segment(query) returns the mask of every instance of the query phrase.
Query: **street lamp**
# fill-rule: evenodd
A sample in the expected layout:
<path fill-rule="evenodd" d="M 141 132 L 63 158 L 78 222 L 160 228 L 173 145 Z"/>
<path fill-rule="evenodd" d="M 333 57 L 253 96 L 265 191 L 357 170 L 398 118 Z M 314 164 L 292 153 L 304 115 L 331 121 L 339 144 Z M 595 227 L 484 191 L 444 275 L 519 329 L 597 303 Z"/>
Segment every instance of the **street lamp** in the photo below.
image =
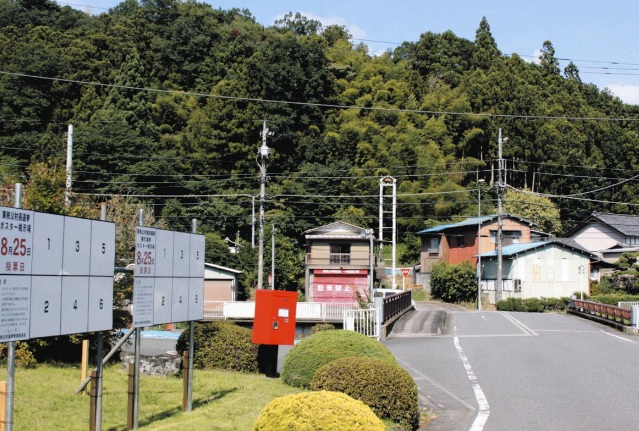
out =
<path fill-rule="evenodd" d="M 482 179 L 478 179 L 477 183 L 478 189 L 478 225 L 477 244 L 478 250 L 477 273 L 477 283 L 478 300 L 477 298 L 478 309 L 481 313 L 482 306 L 481 301 L 481 183 L 486 181 Z"/>

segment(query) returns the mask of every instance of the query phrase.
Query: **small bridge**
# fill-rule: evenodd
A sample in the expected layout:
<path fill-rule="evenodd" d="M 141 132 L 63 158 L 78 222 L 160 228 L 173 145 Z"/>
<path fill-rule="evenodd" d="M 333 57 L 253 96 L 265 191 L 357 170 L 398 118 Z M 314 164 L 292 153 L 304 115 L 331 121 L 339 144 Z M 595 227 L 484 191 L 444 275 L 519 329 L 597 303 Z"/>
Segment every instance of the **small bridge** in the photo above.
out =
<path fill-rule="evenodd" d="M 637 328 L 638 314 L 639 307 L 634 303 L 627 304 L 619 302 L 618 306 L 610 305 L 594 301 L 573 299 L 567 311 L 569 314 L 573 314 L 611 326 L 627 332 L 636 332 Z"/>

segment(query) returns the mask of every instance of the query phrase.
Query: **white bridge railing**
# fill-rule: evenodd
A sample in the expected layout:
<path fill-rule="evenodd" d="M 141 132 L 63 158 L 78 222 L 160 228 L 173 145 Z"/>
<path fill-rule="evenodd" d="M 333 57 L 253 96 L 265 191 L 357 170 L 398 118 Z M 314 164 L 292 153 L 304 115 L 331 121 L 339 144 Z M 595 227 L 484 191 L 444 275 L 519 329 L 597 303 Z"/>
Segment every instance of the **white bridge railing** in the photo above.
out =
<path fill-rule="evenodd" d="M 355 310 L 359 309 L 358 304 L 348 303 L 322 303 L 298 302 L 296 310 L 296 320 L 342 320 L 346 310 Z M 204 301 L 204 317 L 218 319 L 253 319 L 255 315 L 255 301 Z"/>
<path fill-rule="evenodd" d="M 348 310 L 344 311 L 343 325 L 344 329 L 358 332 L 369 337 L 373 337 L 380 341 L 381 329 L 381 309 L 368 309 Z"/>

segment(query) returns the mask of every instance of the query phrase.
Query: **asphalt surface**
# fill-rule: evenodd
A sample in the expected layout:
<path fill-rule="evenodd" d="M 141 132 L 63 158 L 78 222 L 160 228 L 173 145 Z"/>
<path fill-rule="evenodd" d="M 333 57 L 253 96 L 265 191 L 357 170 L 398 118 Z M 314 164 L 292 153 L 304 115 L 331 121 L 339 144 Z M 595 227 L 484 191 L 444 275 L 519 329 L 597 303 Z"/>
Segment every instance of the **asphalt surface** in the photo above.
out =
<path fill-rule="evenodd" d="M 610 328 L 572 315 L 558 314 L 446 311 L 445 324 L 441 334 L 432 332 L 432 326 L 417 323 L 425 316 L 418 313 L 439 306 L 419 304 L 417 312 L 405 319 L 417 319 L 410 325 L 408 321 L 384 343 L 395 355 L 399 363 L 411 373 L 418 385 L 421 405 L 430 413 L 431 421 L 422 428 L 428 430 L 587 430 L 600 429 L 639 430 L 639 410 L 636 403 L 639 398 L 639 337 L 620 333 Z M 412 332 L 421 325 L 421 332 Z"/>

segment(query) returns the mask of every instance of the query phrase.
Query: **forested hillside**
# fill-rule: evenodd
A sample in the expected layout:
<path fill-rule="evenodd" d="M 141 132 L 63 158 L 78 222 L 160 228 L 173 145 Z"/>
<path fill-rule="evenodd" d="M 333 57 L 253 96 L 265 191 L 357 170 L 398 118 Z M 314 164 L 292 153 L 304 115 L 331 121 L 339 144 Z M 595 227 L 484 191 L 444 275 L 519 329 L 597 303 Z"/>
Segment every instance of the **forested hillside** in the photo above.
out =
<path fill-rule="evenodd" d="M 417 259 L 416 230 L 477 213 L 477 177 L 484 179 L 482 213 L 493 212 L 498 129 L 509 138 L 504 147 L 509 187 L 549 195 L 539 198 L 510 190 L 506 204 L 509 211 L 536 218 L 545 229 L 558 234 L 594 210 L 639 214 L 638 181 L 623 181 L 639 174 L 639 107 L 626 105 L 607 92 L 583 82 L 574 63 L 561 71 L 552 42 L 544 42 L 540 64 L 529 63 L 516 55 L 502 55 L 486 21 L 479 23 L 474 42 L 448 32 L 433 34 L 426 27 L 418 42 L 407 42 L 382 56 L 370 57 L 366 46 L 350 43 L 348 29 L 290 15 L 266 29 L 245 10 L 222 11 L 190 0 L 125 1 L 107 13 L 92 16 L 45 0 L 0 0 L 0 164 L 4 184 L 26 181 L 43 167 L 64 171 L 67 124 L 74 124 L 73 198 L 100 201 L 116 198 L 145 203 L 167 227 L 187 231 L 192 217 L 200 220 L 200 231 L 209 233 L 208 258 L 244 269 L 244 288 L 255 285 L 254 251 L 250 249 L 253 197 L 259 193 L 259 171 L 256 160 L 263 120 L 274 134 L 266 139 L 273 151 L 268 162 L 266 221 L 277 226 L 277 286 L 295 290 L 302 276 L 302 231 L 340 219 L 366 227 L 378 227 L 379 176 L 390 175 L 398 180 L 398 228 L 405 264 Z M 235 240 L 238 230 L 244 250 L 239 256 L 224 255 L 224 236 Z"/>

